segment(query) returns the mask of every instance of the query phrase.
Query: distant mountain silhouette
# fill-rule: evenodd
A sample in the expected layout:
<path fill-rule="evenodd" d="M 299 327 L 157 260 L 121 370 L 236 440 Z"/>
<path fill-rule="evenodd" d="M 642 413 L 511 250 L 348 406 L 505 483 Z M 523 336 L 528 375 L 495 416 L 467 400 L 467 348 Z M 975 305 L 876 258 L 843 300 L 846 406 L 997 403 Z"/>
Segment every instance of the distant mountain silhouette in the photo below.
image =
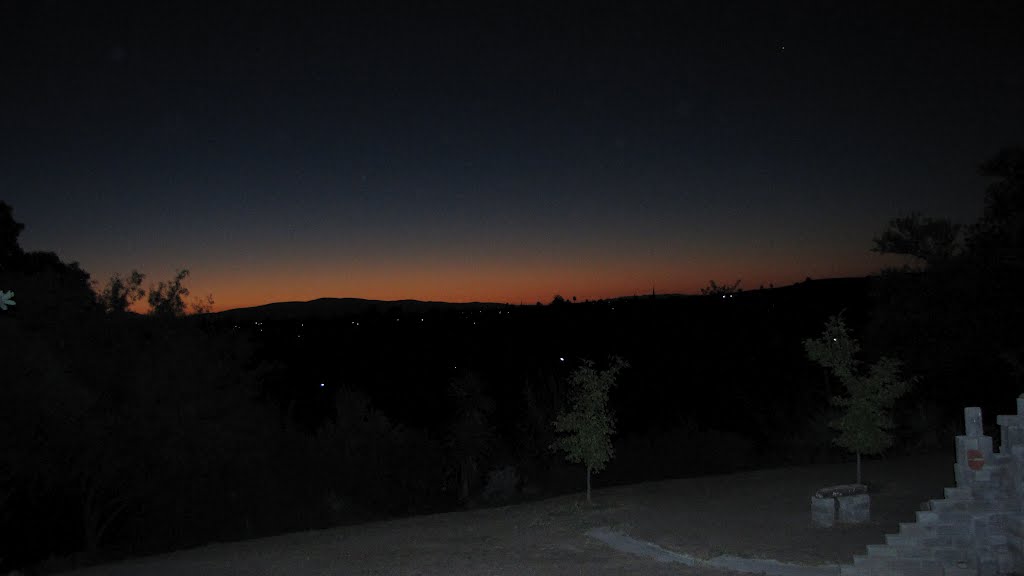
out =
<path fill-rule="evenodd" d="M 505 304 L 476 302 L 466 303 L 456 303 L 410 300 L 386 301 L 355 298 L 321 298 L 305 302 L 298 301 L 274 303 L 252 307 L 226 310 L 212 315 L 221 318 L 239 319 L 288 320 L 316 318 L 320 319 L 337 318 L 363 314 L 375 310 L 384 313 L 414 314 L 436 309 L 463 310 L 501 307 Z"/>
<path fill-rule="evenodd" d="M 375 312 L 386 314 L 414 315 L 434 310 L 448 310 L 453 311 L 491 309 L 509 306 L 508 304 L 482 302 L 456 303 L 434 301 L 404 300 L 390 301 L 355 298 L 320 298 L 304 302 L 295 301 L 274 303 L 251 307 L 231 309 L 212 314 L 212 317 L 235 320 L 268 320 L 335 319 Z M 766 298 L 785 301 L 847 300 L 860 301 L 865 297 L 868 283 L 872 277 L 849 277 L 845 278 L 810 279 L 787 286 L 749 290 L 735 293 L 731 297 L 744 300 Z M 673 300 L 684 299 L 696 302 L 716 299 L 722 296 L 709 296 L 674 294 L 656 294 L 656 300 Z M 636 295 L 610 298 L 603 300 L 607 302 L 626 302 L 651 299 L 652 295 Z M 580 302 L 569 306 L 586 306 L 585 302 Z"/>

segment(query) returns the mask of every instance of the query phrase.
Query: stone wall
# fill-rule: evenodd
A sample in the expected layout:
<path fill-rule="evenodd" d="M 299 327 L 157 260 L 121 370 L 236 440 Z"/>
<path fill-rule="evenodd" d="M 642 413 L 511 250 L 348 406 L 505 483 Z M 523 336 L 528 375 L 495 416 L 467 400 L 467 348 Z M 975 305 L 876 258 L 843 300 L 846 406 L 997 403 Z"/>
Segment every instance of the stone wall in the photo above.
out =
<path fill-rule="evenodd" d="M 965 408 L 965 434 L 956 437 L 955 488 L 945 488 L 945 498 L 928 501 L 917 514 L 917 522 L 901 523 L 899 533 L 886 535 L 886 544 L 868 545 L 866 555 L 854 556 L 854 564 L 841 567 L 842 576 L 987 576 L 1024 574 L 1024 440 L 1024 393 L 1017 400 L 1017 414 L 996 417 L 1001 430 L 1000 451 L 994 452 L 992 438 L 983 434 L 981 410 L 975 407 Z"/>

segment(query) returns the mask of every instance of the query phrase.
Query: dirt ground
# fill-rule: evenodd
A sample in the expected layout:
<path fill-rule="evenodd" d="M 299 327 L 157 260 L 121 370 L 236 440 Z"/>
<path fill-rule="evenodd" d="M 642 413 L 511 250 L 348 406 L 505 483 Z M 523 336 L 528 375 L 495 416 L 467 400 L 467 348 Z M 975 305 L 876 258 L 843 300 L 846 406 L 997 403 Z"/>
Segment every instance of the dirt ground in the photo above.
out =
<path fill-rule="evenodd" d="M 873 484 L 870 523 L 825 529 L 811 525 L 809 498 L 817 488 L 852 481 L 853 464 L 764 470 L 731 475 L 655 482 L 596 490 L 592 507 L 579 494 L 505 507 L 424 516 L 209 546 L 77 571 L 74 576 L 287 574 L 294 575 L 503 575 L 620 574 L 725 576 L 724 571 L 664 563 L 616 551 L 584 534 L 590 528 L 604 526 L 675 552 L 706 559 L 723 554 L 807 564 L 850 563 L 854 554 L 863 554 L 867 544 L 883 542 L 885 533 L 898 531 L 898 521 L 912 521 L 923 500 L 941 497 L 943 487 L 953 485 L 952 454 L 865 462 L 864 477 Z"/>

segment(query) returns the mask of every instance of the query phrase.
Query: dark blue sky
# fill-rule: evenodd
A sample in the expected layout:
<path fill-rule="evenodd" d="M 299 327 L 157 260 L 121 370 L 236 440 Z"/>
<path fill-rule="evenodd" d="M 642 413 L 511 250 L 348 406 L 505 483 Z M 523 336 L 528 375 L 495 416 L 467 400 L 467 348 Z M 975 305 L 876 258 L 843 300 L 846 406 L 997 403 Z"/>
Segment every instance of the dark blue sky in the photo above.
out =
<path fill-rule="evenodd" d="M 98 280 L 136 268 L 158 281 L 187 266 L 194 294 L 213 294 L 218 308 L 330 296 L 531 302 L 559 293 L 584 299 L 650 292 L 694 292 L 709 282 L 742 279 L 744 287 L 874 272 L 889 261 L 867 251 L 890 217 L 914 210 L 970 222 L 980 211 L 984 185 L 975 168 L 1002 145 L 1020 144 L 1024 133 L 1024 44 L 1017 37 L 1024 19 L 1016 1 L 903 3 L 733 2 L 479 2 L 456 4 L 369 2 L 363 8 L 306 3 L 227 3 L 12 2 L 0 22 L 0 196 L 26 225 L 21 244 L 78 261 Z"/>

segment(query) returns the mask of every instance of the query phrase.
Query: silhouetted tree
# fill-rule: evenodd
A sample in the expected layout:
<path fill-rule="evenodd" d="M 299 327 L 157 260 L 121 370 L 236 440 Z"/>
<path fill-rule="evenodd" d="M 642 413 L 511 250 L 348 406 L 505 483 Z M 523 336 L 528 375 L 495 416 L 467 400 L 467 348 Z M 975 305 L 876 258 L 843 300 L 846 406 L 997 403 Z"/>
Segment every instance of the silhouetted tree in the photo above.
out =
<path fill-rule="evenodd" d="M 550 446 L 555 436 L 551 423 L 558 415 L 559 407 L 564 397 L 565 380 L 548 373 L 538 373 L 535 377 L 525 379 L 522 386 L 523 415 L 518 427 L 520 435 L 517 446 L 526 462 L 526 466 L 533 471 L 551 456 Z"/>
<path fill-rule="evenodd" d="M 980 169 L 981 174 L 995 180 L 986 190 L 985 207 L 982 217 L 968 230 L 968 244 L 974 255 L 991 264 L 1019 267 L 1024 263 L 1024 147 L 1003 148 L 992 158 L 983 164 Z"/>
<path fill-rule="evenodd" d="M 336 418 L 320 428 L 312 440 L 315 447 L 315 469 L 310 472 L 306 483 L 318 486 L 334 516 L 344 518 L 345 514 L 376 512 L 407 512 L 409 507 L 432 497 L 437 499 L 443 491 L 443 467 L 438 465 L 442 458 L 442 447 L 422 431 L 392 423 L 384 414 L 375 408 L 366 393 L 347 387 L 341 387 L 336 397 Z"/>
<path fill-rule="evenodd" d="M 24 225 L 14 220 L 12 207 L 4 202 L 0 201 L 0 271 L 4 270 L 11 260 L 19 256 L 23 253 L 18 241 L 18 237 L 24 228 Z"/>
<path fill-rule="evenodd" d="M 184 316 L 186 311 L 185 299 L 189 294 L 189 290 L 181 284 L 190 273 L 186 268 L 177 272 L 173 280 L 166 282 L 162 281 L 158 283 L 156 287 L 151 287 L 149 291 L 148 300 L 150 307 L 150 313 L 155 316 L 166 317 L 177 317 Z"/>
<path fill-rule="evenodd" d="M 210 333 L 194 323 L 179 323 L 171 331 L 162 323 L 146 317 L 139 322 L 122 324 L 112 339 L 108 353 L 122 359 L 118 362 L 100 366 L 106 407 L 98 414 L 108 414 L 118 426 L 109 426 L 108 440 L 93 449 L 91 458 L 82 460 L 82 468 L 101 483 L 98 491 L 106 513 L 117 509 L 119 497 L 132 507 L 136 516 L 162 519 L 148 530 L 168 542 L 184 545 L 200 542 L 225 523 L 220 517 L 233 507 L 245 509 L 232 495 L 252 493 L 251 485 L 261 486 L 265 479 L 252 478 L 251 463 L 260 461 L 259 451 L 265 450 L 272 428 L 264 425 L 272 417 L 254 402 L 255 388 L 248 362 L 250 351 L 246 341 L 224 334 Z M 104 458 L 104 445 L 115 453 Z"/>
<path fill-rule="evenodd" d="M 1009 147 L 1001 150 L 980 167 L 981 174 L 994 180 L 986 189 L 984 213 L 968 231 L 968 245 L 982 272 L 986 288 L 990 289 L 986 303 L 996 312 L 989 316 L 1000 329 L 992 330 L 995 342 L 992 348 L 1003 365 L 1007 369 L 1017 391 L 1024 372 L 1021 368 L 1024 363 L 1024 340 L 1018 328 L 1024 317 L 1024 307 L 1018 293 L 1024 281 L 1024 147 Z"/>
<path fill-rule="evenodd" d="M 98 296 L 98 300 L 106 312 L 115 314 L 127 312 L 131 305 L 143 297 L 146 292 L 140 287 L 145 276 L 134 269 L 128 278 L 124 279 L 118 274 L 113 275 Z"/>
<path fill-rule="evenodd" d="M 33 523 L 19 528 L 16 538 L 10 527 L 24 518 L 24 503 L 43 502 L 66 489 L 67 461 L 75 454 L 72 445 L 77 431 L 75 424 L 84 405 L 81 385 L 71 380 L 67 354 L 57 354 L 48 335 L 27 329 L 15 320 L 0 322 L 0 380 L 3 384 L 0 388 L 0 469 L 10 473 L 2 488 L 11 495 L 12 509 L 2 511 L 6 536 L 0 544 L 0 556 L 11 557 L 20 552 L 14 544 L 23 546 L 35 539 L 42 540 L 45 535 Z M 40 506 L 33 521 L 40 522 L 48 520 L 45 508 Z"/>
<path fill-rule="evenodd" d="M 493 445 L 495 432 L 490 420 L 495 407 L 494 401 L 484 393 L 482 381 L 477 373 L 468 370 L 449 382 L 449 392 L 455 403 L 455 417 L 449 429 L 448 447 L 458 464 L 459 490 L 460 501 L 465 502 L 469 499 L 471 486 L 479 476 L 481 460 L 487 456 Z"/>
<path fill-rule="evenodd" d="M 54 328 L 63 321 L 62 329 L 70 329 L 67 320 L 77 319 L 84 313 L 91 313 L 95 307 L 95 296 L 92 292 L 88 273 L 81 269 L 77 262 L 65 263 L 53 252 L 24 252 L 18 243 L 18 237 L 25 226 L 14 220 L 12 207 L 0 201 L 0 288 L 5 291 L 22 294 L 21 314 L 30 315 L 36 324 L 48 324 Z"/>
<path fill-rule="evenodd" d="M 804 340 L 804 347 L 808 358 L 833 372 L 846 389 L 846 396 L 835 396 L 830 400 L 835 406 L 845 409 L 843 414 L 831 424 L 840 432 L 835 440 L 836 444 L 856 454 L 857 483 L 861 483 L 861 454 L 879 454 L 892 444 L 891 430 L 894 426 L 891 409 L 895 401 L 909 390 L 911 382 L 902 378 L 899 360 L 882 357 L 864 373 L 859 369 L 860 363 L 856 356 L 860 349 L 857 340 L 851 337 L 841 316 L 832 316 L 826 323 L 824 332 L 819 338 Z"/>
<path fill-rule="evenodd" d="M 165 529 L 186 539 L 210 529 L 210 515 L 225 512 L 225 496 L 246 482 L 256 485 L 243 461 L 267 445 L 261 414 L 254 411 L 247 373 L 247 348 L 237 335 L 214 336 L 189 323 L 170 331 L 156 321 L 112 322 L 104 319 L 88 274 L 75 263 L 65 264 L 52 252 L 24 252 L 15 244 L 21 225 L 14 222 L 6 204 L 0 212 L 1 235 L 10 241 L 4 250 L 0 302 L 8 311 L 15 291 L 18 296 L 17 314 L 0 314 L 0 499 L 0 521 L 6 536 L 17 525 L 20 535 L 0 541 L 0 557 L 19 555 L 19 561 L 81 549 L 95 551 L 132 521 L 137 526 L 150 514 L 149 537 Z M 136 272 L 128 280 L 121 279 L 99 296 L 104 308 L 123 311 L 140 293 L 141 275 Z M 181 276 L 161 287 L 160 295 L 172 304 L 184 296 Z M 247 504 L 250 509 L 259 499 L 254 497 Z"/>
<path fill-rule="evenodd" d="M 908 254 L 926 263 L 921 269 L 888 270 L 880 276 L 875 295 L 871 341 L 886 350 L 897 351 L 912 372 L 924 375 L 931 385 L 914 393 L 922 404 L 941 406 L 958 405 L 968 401 L 984 405 L 1015 391 L 1021 378 L 1016 365 L 1024 362 L 1024 338 L 1016 328 L 1024 317 L 1024 307 L 1017 295 L 1024 278 L 1024 148 L 1003 148 L 978 169 L 991 180 L 985 191 L 985 211 L 976 222 L 964 228 L 961 241 L 960 227 L 944 219 L 925 218 L 915 214 L 893 220 L 882 235 L 874 239 L 874 252 Z M 972 390 L 969 401 L 961 384 L 966 379 L 986 381 L 984 390 Z"/>
<path fill-rule="evenodd" d="M 738 279 L 732 284 L 719 285 L 713 280 L 711 280 L 708 287 L 702 288 L 700 291 L 701 295 L 712 296 L 722 296 L 736 293 L 740 291 L 739 286 L 742 281 Z"/>
<path fill-rule="evenodd" d="M 591 503 L 591 475 L 601 471 L 614 455 L 611 437 L 615 432 L 615 418 L 608 406 L 609 394 L 620 371 L 628 367 L 627 363 L 620 358 L 614 356 L 605 370 L 597 370 L 591 360 L 586 360 L 570 375 L 571 399 L 572 410 L 560 414 L 554 423 L 555 432 L 563 435 L 551 444 L 551 449 L 565 452 L 567 461 L 586 465 L 587 501 Z"/>
<path fill-rule="evenodd" d="M 12 207 L 4 202 L 0 201 L 0 273 L 4 272 L 13 259 L 22 255 L 22 251 L 18 242 L 18 237 L 25 226 L 14 220 Z M 7 306 L 16 304 L 12 299 L 14 294 L 12 291 L 4 291 L 6 286 L 0 288 L 0 310 L 6 310 Z"/>
<path fill-rule="evenodd" d="M 931 266 L 950 260 L 958 251 L 958 239 L 960 226 L 946 219 L 936 219 L 923 217 L 915 212 L 907 216 L 898 217 L 891 220 L 886 230 L 879 236 L 875 237 L 873 251 L 884 254 L 908 255 L 919 259 L 927 265 Z"/>
<path fill-rule="evenodd" d="M 150 287 L 148 298 L 148 302 L 150 306 L 150 314 L 160 317 L 171 318 L 180 317 L 189 314 L 202 314 L 210 312 L 214 301 L 212 296 L 208 295 L 205 300 L 194 300 L 190 305 L 185 302 L 190 293 L 189 289 L 183 285 L 183 281 L 191 274 L 187 268 L 177 272 L 174 279 L 166 282 L 160 281 L 156 287 Z"/>
<path fill-rule="evenodd" d="M 36 325 L 48 325 L 54 330 L 60 330 L 62 339 L 76 328 L 70 324 L 72 319 L 78 320 L 97 311 L 96 300 L 88 273 L 81 268 L 77 262 L 65 263 L 53 252 L 27 252 L 12 260 L 1 278 L 5 288 L 21 295 L 19 302 L 20 314 Z"/>
<path fill-rule="evenodd" d="M 209 314 L 212 310 L 214 303 L 213 295 L 208 294 L 204 299 L 195 298 L 190 306 L 190 313 L 194 315 Z"/>

